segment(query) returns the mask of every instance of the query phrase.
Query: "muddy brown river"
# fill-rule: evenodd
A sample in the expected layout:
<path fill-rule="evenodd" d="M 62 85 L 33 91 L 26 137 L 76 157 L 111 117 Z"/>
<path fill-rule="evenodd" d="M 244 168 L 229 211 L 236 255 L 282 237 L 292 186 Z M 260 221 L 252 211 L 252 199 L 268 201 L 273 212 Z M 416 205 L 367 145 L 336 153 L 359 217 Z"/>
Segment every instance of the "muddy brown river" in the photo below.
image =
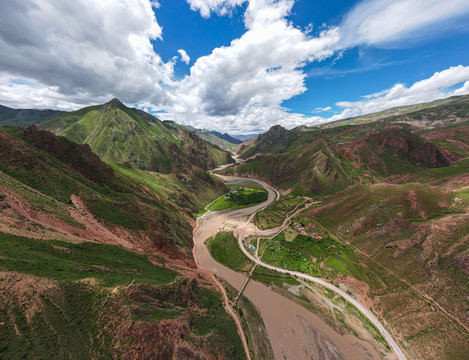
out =
<path fill-rule="evenodd" d="M 275 358 L 279 360 L 285 359 L 292 360 L 308 359 L 313 360 L 343 359 L 358 360 L 375 360 L 383 358 L 371 344 L 358 338 L 351 334 L 341 335 L 318 317 L 298 304 L 271 290 L 264 284 L 251 280 L 248 284 L 243 293 L 259 310 L 266 327 Z M 204 241 L 217 233 L 227 220 L 245 220 L 247 215 L 251 214 L 275 200 L 276 193 L 268 188 L 269 198 L 265 203 L 245 209 L 235 210 L 219 213 L 213 213 L 200 219 L 199 226 L 194 234 L 194 255 L 198 264 L 225 280 L 238 290 L 243 286 L 246 276 L 229 269 L 212 258 Z"/>

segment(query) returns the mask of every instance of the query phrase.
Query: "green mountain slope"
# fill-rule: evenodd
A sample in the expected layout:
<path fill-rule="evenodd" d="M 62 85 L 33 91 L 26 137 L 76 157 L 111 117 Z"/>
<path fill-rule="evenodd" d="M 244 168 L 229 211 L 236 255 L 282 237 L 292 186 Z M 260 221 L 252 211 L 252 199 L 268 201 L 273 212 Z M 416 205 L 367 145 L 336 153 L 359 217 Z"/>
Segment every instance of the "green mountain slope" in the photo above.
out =
<path fill-rule="evenodd" d="M 0 105 L 0 125 L 26 126 L 35 124 L 37 125 L 52 119 L 57 116 L 64 113 L 63 111 L 59 111 L 47 109 L 43 110 L 31 109 L 14 109 L 4 106 Z"/>
<path fill-rule="evenodd" d="M 80 145 L 32 126 L 25 129 L 18 127 L 0 127 L 0 285 L 0 316 L 2 320 L 0 335 L 0 358 L 11 359 L 29 358 L 42 359 L 79 358 L 83 359 L 136 358 L 173 358 L 182 352 L 188 358 L 244 358 L 244 352 L 234 323 L 223 307 L 220 294 L 205 278 L 197 275 L 192 256 L 192 224 L 195 212 L 225 191 L 225 185 L 204 172 L 160 174 L 103 162 L 86 144 Z M 179 273 L 182 265 L 185 274 Z"/>
<path fill-rule="evenodd" d="M 403 115 L 390 117 L 376 122 L 357 125 L 347 125 L 328 128 L 318 127 L 309 128 L 303 127 L 288 131 L 279 126 L 275 126 L 267 132 L 241 147 L 240 156 L 246 162 L 226 170 L 231 173 L 248 174 L 265 179 L 284 190 L 291 188 L 294 194 L 307 194 L 312 195 L 333 193 L 355 183 L 369 183 L 391 181 L 405 176 L 428 181 L 435 178 L 435 173 L 428 170 L 441 167 L 440 174 L 460 175 L 463 169 L 452 164 L 469 156 L 467 141 L 469 130 L 469 97 L 461 97 L 449 103 Z"/>
<path fill-rule="evenodd" d="M 186 126 L 184 127 L 196 134 L 201 138 L 211 143 L 222 149 L 230 151 L 231 150 L 236 146 L 236 144 L 228 141 L 207 130 L 203 129 L 198 129 L 191 126 Z"/>
<path fill-rule="evenodd" d="M 347 119 L 337 121 L 318 126 L 326 129 L 327 128 L 348 125 L 355 125 L 368 123 L 396 116 L 409 115 L 409 119 L 413 119 L 411 114 L 425 110 L 430 110 L 426 113 L 432 113 L 432 108 L 448 108 L 453 111 L 460 107 L 464 107 L 469 101 L 469 95 L 463 95 L 461 96 L 455 96 L 448 98 L 425 103 L 403 106 L 389 109 L 379 112 Z M 436 120 L 434 116 L 432 120 Z"/>
<path fill-rule="evenodd" d="M 0 133 L 2 139 L 0 153 L 3 160 L 0 164 L 3 186 L 8 187 L 10 191 L 19 192 L 14 197 L 29 204 L 27 208 L 37 208 L 53 217 L 58 216 L 60 220 L 79 228 L 67 231 L 60 236 L 70 233 L 82 234 L 78 229 L 82 227 L 70 214 L 70 205 L 75 208 L 80 207 L 108 226 L 122 228 L 137 243 L 145 239 L 146 247 L 159 247 L 170 254 L 186 254 L 191 259 L 191 227 L 189 223 L 193 216 L 207 200 L 212 199 L 224 192 L 226 188 L 223 183 L 201 171 L 183 177 L 176 173 L 171 175 L 151 173 L 114 164 L 110 166 L 93 153 L 88 144 L 79 145 L 63 137 L 58 137 L 32 126 L 25 129 L 14 127 L 3 128 Z M 193 188 L 199 188 L 200 192 L 196 193 Z M 138 232 L 145 229 L 145 235 Z M 87 237 L 86 231 L 81 236 Z M 59 221 L 61 230 L 63 224 Z"/>
<path fill-rule="evenodd" d="M 116 98 L 105 104 L 89 107 L 73 112 L 61 115 L 50 121 L 43 123 L 40 127 L 55 134 L 64 136 L 75 142 L 89 144 L 93 151 L 106 161 L 116 163 L 128 163 L 134 168 L 154 171 L 162 173 L 169 173 L 175 170 L 187 170 L 196 167 L 205 170 L 212 168 L 232 160 L 229 154 L 211 145 L 183 127 L 173 122 L 163 122 L 146 112 L 133 108 L 128 108 Z"/>

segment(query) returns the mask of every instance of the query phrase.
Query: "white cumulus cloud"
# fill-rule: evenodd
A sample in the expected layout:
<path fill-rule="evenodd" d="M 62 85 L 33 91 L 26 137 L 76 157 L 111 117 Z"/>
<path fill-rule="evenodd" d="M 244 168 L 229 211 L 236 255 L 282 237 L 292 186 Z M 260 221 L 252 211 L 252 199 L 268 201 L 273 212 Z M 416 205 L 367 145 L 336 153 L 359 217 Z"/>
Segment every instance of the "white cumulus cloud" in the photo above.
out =
<path fill-rule="evenodd" d="M 206 18 L 210 17 L 211 13 L 213 12 L 219 15 L 229 15 L 235 7 L 240 5 L 246 2 L 248 0 L 186 0 L 189 4 L 192 10 L 199 11 L 202 17 Z"/>
<path fill-rule="evenodd" d="M 80 102 L 89 103 L 103 98 L 120 97 L 131 103 L 139 102 L 147 98 L 162 99 L 166 98 L 163 84 L 172 84 L 173 64 L 162 62 L 160 56 L 154 52 L 151 40 L 160 39 L 162 35 L 162 30 L 157 21 L 152 6 L 156 4 L 146 0 L 93 1 L 85 0 L 66 1 L 60 0 L 3 0 L 0 13 L 0 69 L 5 80 L 7 74 L 9 79 L 22 78 L 37 84 L 44 89 L 56 89 L 49 95 L 54 98 L 56 93 L 66 95 L 71 103 Z M 35 99 L 25 96 L 23 107 L 32 104 Z M 20 87 L 10 83 L 12 90 Z"/>
<path fill-rule="evenodd" d="M 190 58 L 186 51 L 182 49 L 179 49 L 178 52 L 180 55 L 182 61 L 188 65 L 190 62 Z"/>
<path fill-rule="evenodd" d="M 434 25 L 449 19 L 469 13 L 469 0 L 364 0 L 354 7 L 345 17 L 340 26 L 342 38 L 339 46 L 348 47 L 363 44 L 373 45 L 398 40 L 412 36 L 417 31 L 432 25 L 431 32 L 436 32 L 440 26 Z"/>
<path fill-rule="evenodd" d="M 332 107 L 330 106 L 326 106 L 328 107 L 317 107 L 313 112 L 319 113 L 320 112 L 324 112 L 332 110 Z"/>
<path fill-rule="evenodd" d="M 251 131 L 268 128 L 275 120 L 288 117 L 298 119 L 302 115 L 287 115 L 280 105 L 282 102 L 306 91 L 304 81 L 306 76 L 302 69 L 308 62 L 319 61 L 332 55 L 331 47 L 339 40 L 337 28 L 326 29 L 317 36 L 312 37 L 290 23 L 286 18 L 295 2 L 288 0 L 250 0 L 245 15 L 246 32 L 238 39 L 233 40 L 230 45 L 214 49 L 211 54 L 197 59 L 188 76 L 182 80 L 174 93 L 173 107 L 168 109 L 169 116 L 178 121 L 184 122 L 188 119 L 197 126 L 211 128 L 230 125 L 230 131 L 234 131 L 235 126 L 244 126 L 245 130 L 237 131 Z"/>

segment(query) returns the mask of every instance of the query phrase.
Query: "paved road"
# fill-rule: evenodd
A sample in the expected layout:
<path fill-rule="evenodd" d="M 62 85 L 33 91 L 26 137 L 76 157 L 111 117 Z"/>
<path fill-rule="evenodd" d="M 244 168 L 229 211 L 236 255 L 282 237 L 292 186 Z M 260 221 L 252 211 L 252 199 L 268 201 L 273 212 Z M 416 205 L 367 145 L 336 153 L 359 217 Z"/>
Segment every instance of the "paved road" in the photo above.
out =
<path fill-rule="evenodd" d="M 264 284 L 251 279 L 245 289 L 243 293 L 258 309 L 262 317 L 273 350 L 274 358 L 279 360 L 287 358 L 292 360 L 305 359 L 337 359 L 339 352 L 346 359 L 354 360 L 361 359 L 383 359 L 378 350 L 381 346 L 375 347 L 372 342 L 360 339 L 351 333 L 341 334 L 324 322 L 316 315 L 297 303 L 277 293 Z M 245 274 L 236 272 L 217 262 L 210 254 L 205 241 L 216 234 L 228 220 L 238 224 L 238 228 L 244 224 L 246 218 L 256 211 L 275 201 L 276 193 L 268 187 L 268 201 L 249 208 L 218 212 L 206 215 L 198 219 L 198 226 L 194 231 L 194 258 L 200 270 L 208 271 L 225 280 L 235 288 L 240 289 L 246 280 Z"/>
<path fill-rule="evenodd" d="M 239 229 L 238 242 L 240 248 L 247 257 L 258 265 L 281 273 L 287 274 L 313 282 L 321 285 L 341 296 L 346 300 L 353 305 L 368 319 L 372 322 L 383 336 L 397 356 L 399 360 L 406 360 L 405 356 L 402 352 L 397 343 L 393 340 L 391 336 L 378 319 L 358 301 L 336 286 L 322 279 L 298 272 L 276 267 L 265 263 L 255 257 L 244 247 L 243 240 L 245 234 L 243 230 L 252 220 L 256 213 L 264 208 L 261 208 L 251 215 L 243 226 Z M 278 196 L 279 192 L 269 185 L 261 181 L 253 179 L 248 179 L 260 183 L 262 186 L 267 187 L 274 191 Z"/>

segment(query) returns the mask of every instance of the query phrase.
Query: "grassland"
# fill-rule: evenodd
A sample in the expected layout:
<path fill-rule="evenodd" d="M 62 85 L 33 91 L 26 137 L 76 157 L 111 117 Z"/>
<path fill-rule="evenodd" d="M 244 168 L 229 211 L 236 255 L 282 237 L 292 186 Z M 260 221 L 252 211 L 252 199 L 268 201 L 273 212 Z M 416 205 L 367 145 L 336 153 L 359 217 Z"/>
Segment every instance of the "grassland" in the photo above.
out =
<path fill-rule="evenodd" d="M 162 358 L 172 342 L 176 343 L 178 339 L 168 339 L 166 333 L 157 330 L 163 320 L 172 318 L 178 322 L 173 326 L 185 329 L 185 340 L 195 344 L 203 341 L 209 353 L 240 360 L 244 358 L 244 351 L 233 321 L 224 309 L 219 294 L 210 288 L 198 285 L 197 281 L 178 276 L 176 272 L 154 264 L 147 256 L 118 246 L 85 242 L 80 244 L 55 241 L 42 241 L 0 233 L 0 280 L 2 296 L 6 296 L 0 304 L 0 316 L 10 321 L 2 325 L 0 336 L 0 358 L 11 359 L 31 358 L 42 359 L 78 358 L 83 359 L 105 359 L 125 356 L 127 349 L 150 340 L 155 344 L 151 354 L 157 358 Z M 123 331 L 122 321 L 135 324 L 130 333 Z M 128 344 L 123 347 L 116 344 Z"/>
<path fill-rule="evenodd" d="M 107 359 L 111 357 L 110 349 L 112 342 L 110 334 L 102 329 L 106 324 L 102 311 L 116 311 L 112 298 L 108 298 L 108 306 L 102 306 L 98 305 L 104 303 L 108 294 L 97 291 L 86 284 L 62 282 L 56 286 L 50 289 L 54 292 L 36 298 L 26 290 L 24 294 L 29 294 L 37 306 L 41 306 L 41 311 L 31 311 L 31 304 L 23 303 L 24 299 L 14 297 L 10 288 L 10 299 L 3 299 L 0 309 L 1 318 L 10 320 L 3 324 L 0 333 L 0 358 L 13 360 L 20 359 L 38 359 L 36 360 L 75 358 L 84 359 Z M 13 300 L 18 300 L 14 305 L 8 302 Z M 2 281 L 6 275 L 2 274 Z M 34 284 L 30 287 L 34 289 Z"/>
<path fill-rule="evenodd" d="M 239 247 L 237 241 L 232 232 L 219 232 L 213 237 L 207 240 L 207 246 L 213 258 L 222 264 L 233 270 L 240 272 L 246 272 L 250 270 L 253 264 L 250 261 L 244 254 Z M 282 287 L 284 283 L 295 285 L 299 282 L 291 277 L 271 270 L 260 267 L 256 267 L 252 279 L 271 285 L 273 284 Z"/>
<path fill-rule="evenodd" d="M 271 239 L 262 240 L 261 251 L 263 261 L 270 264 L 283 268 L 308 274 L 313 276 L 334 279 L 342 275 L 346 275 L 353 276 L 361 281 L 368 277 L 364 275 L 364 270 L 359 264 L 353 250 L 329 236 L 324 236 L 321 240 L 304 235 L 297 235 L 293 241 L 286 241 L 284 232 Z"/>
<path fill-rule="evenodd" d="M 146 256 L 119 246 L 86 242 L 80 244 L 57 241 L 41 241 L 8 234 L 0 233 L 0 271 L 15 271 L 58 280 L 77 280 L 92 277 L 102 281 L 104 286 L 112 286 L 129 283 L 133 280 L 141 283 L 160 284 L 165 284 L 173 281 L 177 274 L 173 271 L 156 265 L 150 262 Z"/>

